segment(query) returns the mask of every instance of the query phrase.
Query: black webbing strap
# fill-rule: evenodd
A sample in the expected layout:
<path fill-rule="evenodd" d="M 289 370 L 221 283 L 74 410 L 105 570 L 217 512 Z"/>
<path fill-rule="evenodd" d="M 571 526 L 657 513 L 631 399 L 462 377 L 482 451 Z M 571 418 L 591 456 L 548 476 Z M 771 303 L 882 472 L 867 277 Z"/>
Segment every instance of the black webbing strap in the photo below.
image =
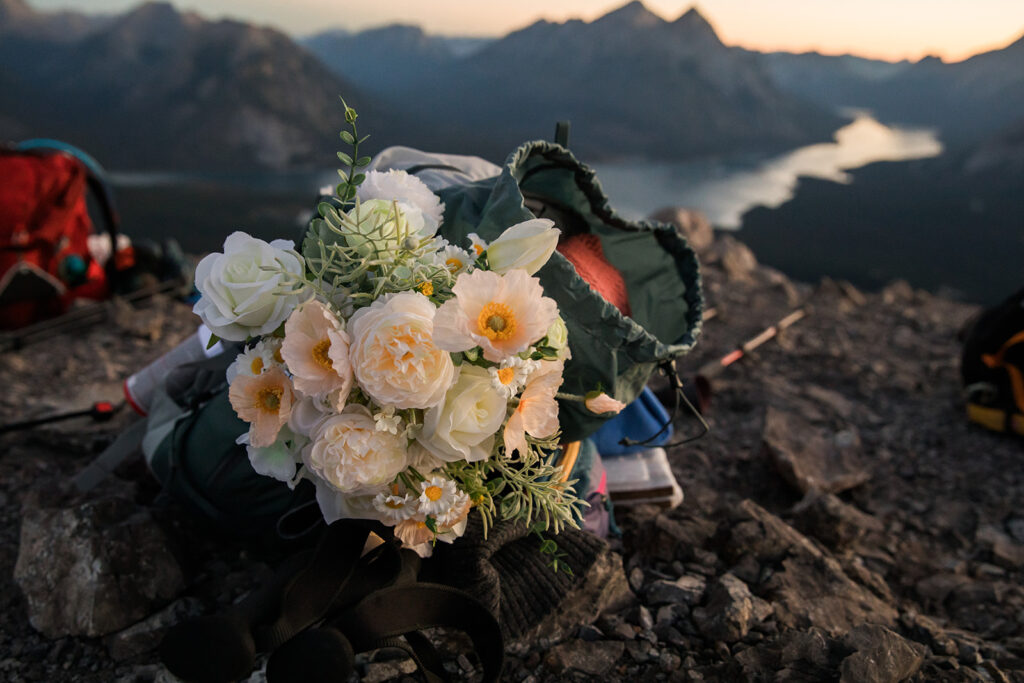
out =
<path fill-rule="evenodd" d="M 253 633 L 257 646 L 263 651 L 271 651 L 296 634 L 324 618 L 349 581 L 359 560 L 370 530 L 360 525 L 340 521 L 328 526 L 309 564 L 302 570 L 296 573 L 284 587 L 279 601 L 280 609 L 279 615 L 272 623 L 257 626 Z"/>
<path fill-rule="evenodd" d="M 503 667 L 504 649 L 500 628 L 494 616 L 478 601 L 462 591 L 439 584 L 417 583 L 411 585 L 395 586 L 371 594 L 333 621 L 330 626 L 346 635 L 357 652 L 373 649 L 389 639 L 423 629 L 437 627 L 455 628 L 464 632 L 470 637 L 483 667 L 483 681 L 498 681 Z"/>

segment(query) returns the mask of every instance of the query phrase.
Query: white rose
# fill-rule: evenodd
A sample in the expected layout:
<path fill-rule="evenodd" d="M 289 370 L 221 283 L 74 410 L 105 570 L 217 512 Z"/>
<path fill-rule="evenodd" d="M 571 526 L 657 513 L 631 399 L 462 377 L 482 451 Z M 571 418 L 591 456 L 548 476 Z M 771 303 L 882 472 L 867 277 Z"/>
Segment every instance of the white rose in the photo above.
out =
<path fill-rule="evenodd" d="M 375 171 L 367 172 L 363 183 L 358 186 L 357 195 L 361 202 L 377 199 L 398 201 L 406 213 L 419 213 L 423 218 L 426 237 L 435 234 L 443 217 L 444 205 L 421 179 L 402 170 L 393 169 L 385 172 Z"/>
<path fill-rule="evenodd" d="M 438 458 L 448 462 L 463 460 L 472 462 L 485 460 L 490 457 L 496 432 L 500 429 L 507 412 L 507 400 L 493 388 L 489 372 L 483 368 L 466 364 L 461 367 L 456 383 L 448 390 L 443 402 L 425 412 L 423 428 L 418 438 L 420 444 Z"/>
<path fill-rule="evenodd" d="M 454 379 L 455 369 L 449 353 L 437 347 L 433 341 L 433 322 L 436 309 L 429 299 L 417 292 L 403 292 L 382 297 L 368 307 L 357 310 L 348 323 L 352 341 L 348 351 L 357 383 L 379 406 L 391 405 L 397 408 L 428 408 L 441 402 Z"/>
<path fill-rule="evenodd" d="M 203 258 L 196 268 L 195 283 L 201 297 L 192 309 L 219 338 L 232 341 L 240 341 L 272 332 L 280 326 L 304 296 L 301 292 L 293 294 L 278 294 L 286 290 L 282 283 L 285 278 L 300 279 L 304 278 L 304 261 L 291 250 L 294 246 L 290 241 L 278 240 L 268 243 L 241 232 L 234 232 L 225 240 L 223 253 L 212 253 Z M 283 268 L 288 275 L 263 269 L 264 267 Z"/>
<path fill-rule="evenodd" d="M 365 257 L 396 250 L 406 238 L 412 236 L 418 240 L 431 237 L 433 233 L 426 226 L 422 213 L 418 211 L 407 211 L 405 205 L 382 199 L 371 199 L 360 203 L 346 214 L 343 219 L 343 227 L 346 243 Z"/>
<path fill-rule="evenodd" d="M 507 229 L 493 242 L 486 249 L 490 270 L 503 274 L 513 269 L 521 269 L 533 276 L 548 260 L 557 247 L 560 231 L 553 227 L 554 223 L 547 219 L 533 219 L 515 225 Z"/>
<path fill-rule="evenodd" d="M 391 482 L 409 464 L 405 439 L 387 432 L 378 431 L 370 411 L 363 405 L 349 405 L 339 414 L 329 418 L 321 423 L 312 444 L 303 451 L 303 458 L 310 469 L 338 490 L 347 494 L 376 494 L 381 487 Z"/>

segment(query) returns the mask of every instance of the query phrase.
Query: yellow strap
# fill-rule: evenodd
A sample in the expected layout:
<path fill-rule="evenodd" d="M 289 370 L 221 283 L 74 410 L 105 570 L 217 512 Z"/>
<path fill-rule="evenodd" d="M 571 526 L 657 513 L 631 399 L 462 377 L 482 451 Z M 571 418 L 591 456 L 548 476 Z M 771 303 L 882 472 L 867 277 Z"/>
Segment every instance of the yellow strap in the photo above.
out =
<path fill-rule="evenodd" d="M 1008 416 L 1006 411 L 1000 409 L 988 407 L 972 403 L 967 403 L 967 411 L 969 420 L 993 431 L 1002 432 L 1009 430 L 1024 437 L 1024 414 L 1014 413 Z"/>
<path fill-rule="evenodd" d="M 1002 410 L 987 407 L 972 403 L 968 403 L 967 406 L 968 419 L 990 430 L 1001 432 L 1005 431 L 1006 423 L 1006 412 Z"/>
<path fill-rule="evenodd" d="M 1020 411 L 1024 413 L 1024 375 L 1019 368 L 1012 364 L 1004 361 L 1004 356 L 1009 348 L 1020 343 L 1024 343 L 1024 330 L 1009 338 L 996 354 L 982 354 L 981 359 L 991 369 L 1002 368 L 1006 370 L 1009 376 L 1014 397 L 1014 401 Z"/>

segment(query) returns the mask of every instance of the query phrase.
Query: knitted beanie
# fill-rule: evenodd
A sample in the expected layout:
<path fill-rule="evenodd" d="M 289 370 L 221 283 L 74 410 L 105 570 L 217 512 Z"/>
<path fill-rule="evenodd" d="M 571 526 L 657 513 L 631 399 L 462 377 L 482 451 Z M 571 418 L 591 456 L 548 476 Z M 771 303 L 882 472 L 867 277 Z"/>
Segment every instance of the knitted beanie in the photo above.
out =
<path fill-rule="evenodd" d="M 588 570 L 600 556 L 608 550 L 606 542 L 589 533 L 569 528 L 552 537 L 563 556 L 559 560 L 572 568 L 572 575 L 553 569 L 549 564 L 550 557 L 540 552 L 541 540 L 519 523 L 499 522 L 489 529 L 485 539 L 480 519 L 474 515 L 470 519 L 465 535 L 452 544 L 437 544 L 434 556 L 423 565 L 431 580 L 451 585 L 468 593 L 484 605 L 497 617 L 505 640 L 514 640 L 534 628 L 547 616 L 557 611 L 576 585 L 584 579 Z"/>
<path fill-rule="evenodd" d="M 589 284 L 591 288 L 609 302 L 616 306 L 623 315 L 630 316 L 631 312 L 626 284 L 620 271 L 606 259 L 599 237 L 593 234 L 577 234 L 560 240 L 557 249 L 566 259 L 572 263 L 580 277 Z"/>

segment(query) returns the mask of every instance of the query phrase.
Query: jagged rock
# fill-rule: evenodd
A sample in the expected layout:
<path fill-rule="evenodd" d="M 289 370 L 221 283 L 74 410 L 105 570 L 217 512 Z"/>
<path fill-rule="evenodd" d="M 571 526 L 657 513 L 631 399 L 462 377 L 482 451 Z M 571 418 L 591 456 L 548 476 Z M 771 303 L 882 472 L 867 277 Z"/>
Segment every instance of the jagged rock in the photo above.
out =
<path fill-rule="evenodd" d="M 650 215 L 651 220 L 674 225 L 678 233 L 686 238 L 691 247 L 699 253 L 710 247 L 714 239 L 714 233 L 711 223 L 701 211 L 679 207 L 667 207 L 659 210 Z"/>
<path fill-rule="evenodd" d="M 932 619 L 926 616 L 911 612 L 901 616 L 901 620 L 910 635 L 920 642 L 930 647 L 935 654 L 940 655 L 955 656 L 958 652 L 958 647 L 954 639 Z"/>
<path fill-rule="evenodd" d="M 757 258 L 747 245 L 728 235 L 720 235 L 707 251 L 705 261 L 709 263 L 718 263 L 725 272 L 728 280 L 750 280 L 751 273 L 757 269 L 758 265 Z"/>
<path fill-rule="evenodd" d="M 576 670 L 597 677 L 602 677 L 606 675 L 625 651 L 626 645 L 623 641 L 604 641 L 590 642 L 575 640 L 557 646 L 550 651 L 544 659 L 544 664 L 556 673 L 563 673 L 569 670 Z"/>
<path fill-rule="evenodd" d="M 30 508 L 24 512 L 19 551 L 14 573 L 15 579 L 27 598 L 30 624 L 51 639 L 68 635 L 104 636 L 133 624 L 173 598 L 182 590 L 184 583 L 181 568 L 167 547 L 167 539 L 148 512 L 123 499 L 105 498 L 68 509 Z"/>
<path fill-rule="evenodd" d="M 646 597 L 649 604 L 656 606 L 677 603 L 693 606 L 697 604 L 703 599 L 706 587 L 706 581 L 703 577 L 692 575 L 683 575 L 674 581 L 664 580 L 658 580 L 651 583 L 646 592 Z"/>
<path fill-rule="evenodd" d="M 813 426 L 797 414 L 769 406 L 766 411 L 765 422 L 762 438 L 776 468 L 787 481 L 804 495 L 810 491 L 826 493 L 837 493 L 859 485 L 870 479 L 870 474 L 861 462 L 859 455 L 859 438 L 838 439 Z"/>
<path fill-rule="evenodd" d="M 755 619 L 752 596 L 747 585 L 733 575 L 725 573 L 708 589 L 706 605 L 696 608 L 693 612 L 694 621 L 702 634 L 710 640 L 731 643 L 745 637 Z"/>
<path fill-rule="evenodd" d="M 775 617 L 781 625 L 791 628 L 819 627 L 831 635 L 839 635 L 859 624 L 870 623 L 893 625 L 897 616 L 896 610 L 845 574 L 837 561 L 824 553 L 802 534 L 750 500 L 745 500 L 738 506 L 737 519 L 727 543 L 727 548 L 738 556 L 744 553 L 753 553 L 761 564 L 773 566 L 773 574 L 759 586 L 759 594 L 773 604 Z"/>
<path fill-rule="evenodd" d="M 112 659 L 120 661 L 151 651 L 157 647 L 169 627 L 177 623 L 198 615 L 202 612 L 202 603 L 196 598 L 182 598 L 160 611 L 120 632 L 107 637 L 105 641 Z"/>
<path fill-rule="evenodd" d="M 879 532 L 883 530 L 883 526 L 879 520 L 842 501 L 832 493 L 814 497 L 805 505 L 801 505 L 795 519 L 796 526 L 806 533 L 832 548 L 841 548 L 849 545 L 870 531 Z"/>
<path fill-rule="evenodd" d="M 841 641 L 847 647 L 856 651 L 843 660 L 840 666 L 841 683 L 896 683 L 907 679 L 919 670 L 924 660 L 925 648 L 918 644 L 910 642 L 888 629 L 878 625 L 864 625 L 857 627 L 844 636 Z"/>
<path fill-rule="evenodd" d="M 674 518 L 664 514 L 659 514 L 649 519 L 635 534 L 635 549 L 649 558 L 671 561 L 677 558 L 688 560 L 694 558 L 696 550 L 700 549 L 715 532 L 717 526 L 709 520 L 695 517 Z"/>
<path fill-rule="evenodd" d="M 746 678 L 750 680 L 767 680 L 814 683 L 832 679 L 844 652 L 837 652 L 837 643 L 820 629 L 812 628 L 805 631 L 788 631 L 772 639 L 738 653 L 736 658 L 743 668 Z"/>
<path fill-rule="evenodd" d="M 1009 569 L 1016 569 L 1024 566 L 1024 546 L 1016 542 L 1008 535 L 993 526 L 984 526 L 977 531 L 976 540 L 984 547 L 990 550 L 994 562 L 1000 566 Z"/>
<path fill-rule="evenodd" d="M 937 605 L 942 604 L 951 593 L 959 587 L 972 582 L 970 578 L 961 574 L 947 573 L 939 573 L 925 578 L 917 582 L 915 586 L 916 592 L 922 597 Z"/>
<path fill-rule="evenodd" d="M 365 672 L 360 679 L 363 683 L 383 683 L 386 681 L 398 679 L 415 673 L 417 669 L 416 663 L 410 657 L 405 659 L 367 663 Z"/>

